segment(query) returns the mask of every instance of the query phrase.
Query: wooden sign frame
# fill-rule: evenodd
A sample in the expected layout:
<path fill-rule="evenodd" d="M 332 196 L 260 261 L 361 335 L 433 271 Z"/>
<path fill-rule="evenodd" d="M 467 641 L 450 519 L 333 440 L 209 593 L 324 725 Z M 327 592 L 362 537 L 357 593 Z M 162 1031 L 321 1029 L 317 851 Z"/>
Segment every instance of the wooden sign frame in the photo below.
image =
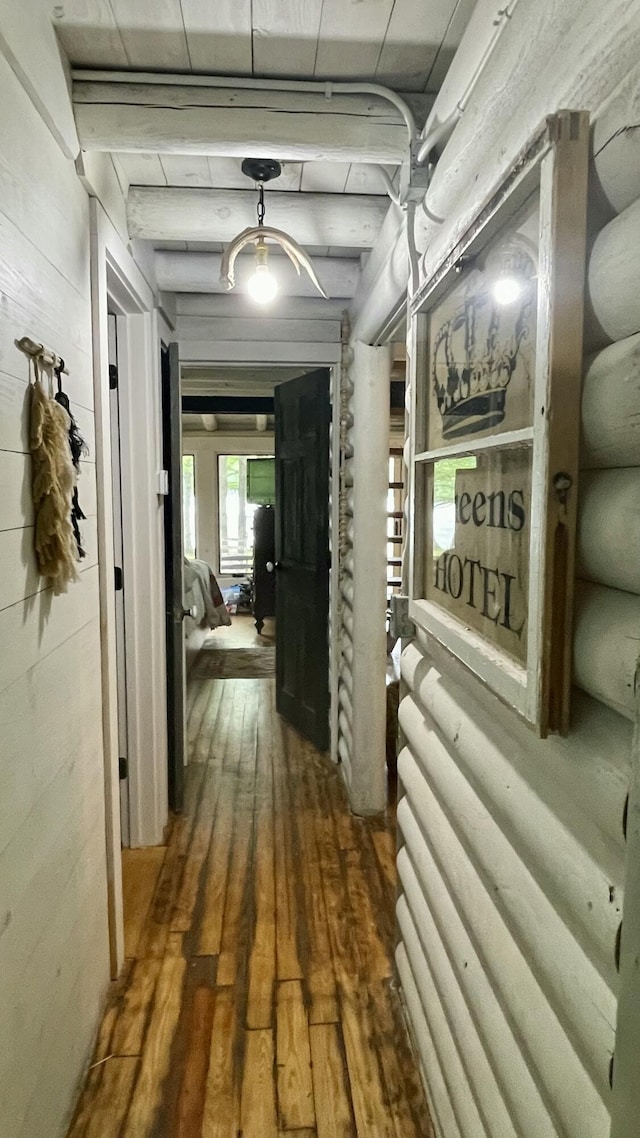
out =
<path fill-rule="evenodd" d="M 410 303 L 411 409 L 410 511 L 414 521 L 409 559 L 409 614 L 415 625 L 434 638 L 544 737 L 550 732 L 568 733 L 570 704 L 573 600 L 584 297 L 589 136 L 589 120 L 587 112 L 563 111 L 548 117 L 519 157 L 507 178 Z M 429 340 L 429 317 L 454 289 L 461 273 L 491 246 L 537 195 L 539 204 L 535 354 L 532 380 L 533 394 L 530 421 L 525 427 L 492 433 L 481 428 L 482 437 L 468 437 L 428 450 L 429 414 L 433 415 L 435 359 Z M 490 638 L 427 596 L 427 555 L 431 556 L 434 464 L 444 458 L 493 453 L 513 447 L 530 447 L 532 457 L 525 654 L 520 661 Z"/>

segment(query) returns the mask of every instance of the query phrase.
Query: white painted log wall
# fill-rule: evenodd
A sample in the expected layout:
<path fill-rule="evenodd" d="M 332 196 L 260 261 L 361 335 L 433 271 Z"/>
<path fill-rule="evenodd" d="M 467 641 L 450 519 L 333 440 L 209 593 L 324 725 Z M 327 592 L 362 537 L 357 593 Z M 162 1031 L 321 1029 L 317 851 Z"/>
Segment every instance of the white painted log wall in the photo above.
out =
<path fill-rule="evenodd" d="M 103 994 L 109 979 L 100 658 L 89 264 L 89 202 L 71 161 L 67 160 L 4 59 L 0 56 L 0 386 L 2 405 L 0 436 L 0 642 L 2 646 L 0 673 L 0 1000 L 2 1015 L 0 1058 L 0 1114 L 3 1138 L 62 1134 L 92 1042 Z M 43 587 L 34 567 L 27 423 L 27 363 L 12 341 L 27 333 L 63 354 L 72 373 L 65 384 L 90 449 L 80 480 L 80 501 L 89 516 L 83 528 L 89 551 L 78 582 L 59 598 Z"/>
<path fill-rule="evenodd" d="M 335 686 L 331 689 L 332 708 L 332 725 L 336 743 L 332 750 L 334 760 L 342 764 L 342 773 L 348 792 L 351 788 L 353 743 L 351 728 L 346 732 L 340 714 L 343 690 L 353 696 L 353 614 L 350 606 L 345 600 L 344 592 L 353 586 L 354 559 L 352 526 L 354 465 L 353 460 L 353 401 L 354 385 L 352 372 L 353 356 L 351 348 L 346 342 L 343 346 L 342 363 L 337 395 L 339 406 L 337 443 L 339 452 L 334 475 L 337 479 L 338 504 L 335 513 L 336 519 L 337 541 L 331 548 L 337 548 L 337 558 L 331 558 L 338 574 L 338 584 L 335 600 L 335 615 L 332 622 L 332 640 L 336 645 Z M 338 712 L 333 711 L 333 704 L 337 704 Z"/>
<path fill-rule="evenodd" d="M 353 811 L 361 816 L 382 811 L 386 803 L 385 730 L 385 679 L 386 641 L 384 614 L 386 606 L 386 548 L 389 424 L 389 381 L 392 362 L 391 345 L 375 348 L 353 340 L 347 349 L 348 363 L 345 378 L 345 396 L 341 409 L 343 438 L 341 473 L 341 531 L 339 576 L 341 661 L 338 679 L 338 749 Z"/>
<path fill-rule="evenodd" d="M 407 692 L 399 711 L 405 746 L 399 760 L 400 883 L 398 968 L 438 1132 L 442 1137 L 607 1138 L 618 1105 L 609 1085 L 609 1067 L 615 1044 L 620 980 L 615 962 L 627 870 L 623 815 L 629 786 L 640 646 L 640 481 L 640 311 L 634 250 L 639 232 L 640 169 L 633 141 L 625 168 L 616 177 L 617 146 L 597 164 L 598 189 L 611 207 L 623 210 L 597 236 L 590 265 L 590 346 L 599 350 L 586 359 L 582 419 L 582 478 L 578 538 L 578 575 L 574 645 L 574 696 L 571 735 L 541 741 L 458 664 L 421 635 L 403 652 L 402 669 Z M 527 119 L 512 113 L 526 96 L 521 71 L 506 66 L 523 49 L 515 16 L 500 42 L 507 84 L 495 70 L 477 89 L 486 99 L 488 83 L 510 112 L 509 147 L 487 163 L 487 148 L 503 119 L 474 98 L 470 124 L 458 138 L 450 168 L 446 161 L 434 184 L 437 212 L 448 218 L 437 239 L 438 251 L 457 238 L 473 206 L 468 194 L 482 158 L 482 181 L 526 141 Z M 549 111 L 564 90 L 582 91 L 587 105 L 610 90 L 607 61 L 592 13 L 588 35 L 581 15 L 562 51 L 588 79 L 549 66 L 543 88 Z M 558 5 L 534 5 L 522 0 L 517 10 L 522 30 L 534 17 L 538 28 L 555 25 L 559 17 Z M 603 108 L 603 137 L 612 137 L 636 102 L 626 93 Z M 616 20 L 630 20 L 631 5 L 620 3 L 607 13 L 610 40 L 621 39 Z M 615 1138 L 632 1138 L 638 1124 L 628 1110 Z"/>

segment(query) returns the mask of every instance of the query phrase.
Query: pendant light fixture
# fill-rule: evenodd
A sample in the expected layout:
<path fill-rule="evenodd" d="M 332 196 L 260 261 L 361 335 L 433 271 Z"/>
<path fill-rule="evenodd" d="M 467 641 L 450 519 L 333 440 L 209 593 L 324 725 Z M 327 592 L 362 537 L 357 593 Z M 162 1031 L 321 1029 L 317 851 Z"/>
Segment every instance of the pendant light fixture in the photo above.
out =
<path fill-rule="evenodd" d="M 257 213 L 258 225 L 241 231 L 228 245 L 222 259 L 220 280 L 229 291 L 235 286 L 235 258 L 248 244 L 255 243 L 256 264 L 255 270 L 248 283 L 249 294 L 258 304 L 267 304 L 275 298 L 278 290 L 278 284 L 269 267 L 267 240 L 278 243 L 290 259 L 299 275 L 301 267 L 305 269 L 314 285 L 322 296 L 327 298 L 308 256 L 293 238 L 282 231 L 264 224 L 265 210 L 264 184 L 281 175 L 281 164 L 275 160 L 250 158 L 243 161 L 241 171 L 257 184 L 258 192 Z"/>

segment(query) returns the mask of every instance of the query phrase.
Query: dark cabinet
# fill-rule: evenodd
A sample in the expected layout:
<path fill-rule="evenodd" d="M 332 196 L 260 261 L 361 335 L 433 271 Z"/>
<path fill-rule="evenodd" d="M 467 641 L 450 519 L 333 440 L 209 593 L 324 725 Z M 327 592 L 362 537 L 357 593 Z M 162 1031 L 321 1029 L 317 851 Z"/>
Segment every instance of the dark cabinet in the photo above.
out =
<path fill-rule="evenodd" d="M 262 506 L 257 509 L 254 518 L 253 604 L 253 612 L 257 632 L 261 632 L 265 617 L 273 617 L 275 613 L 275 510 L 273 506 Z"/>

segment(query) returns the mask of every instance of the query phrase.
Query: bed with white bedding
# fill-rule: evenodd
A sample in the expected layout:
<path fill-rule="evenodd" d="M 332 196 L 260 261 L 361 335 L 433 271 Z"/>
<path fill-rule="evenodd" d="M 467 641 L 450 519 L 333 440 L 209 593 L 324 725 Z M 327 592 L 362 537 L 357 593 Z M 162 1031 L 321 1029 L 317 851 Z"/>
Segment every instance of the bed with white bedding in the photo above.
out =
<path fill-rule="evenodd" d="M 185 618 L 186 667 L 189 671 L 209 631 L 218 627 L 231 625 L 231 618 L 224 603 L 215 575 L 209 565 L 203 561 L 184 558 L 184 590 L 185 608 L 192 610 L 192 615 Z"/>

